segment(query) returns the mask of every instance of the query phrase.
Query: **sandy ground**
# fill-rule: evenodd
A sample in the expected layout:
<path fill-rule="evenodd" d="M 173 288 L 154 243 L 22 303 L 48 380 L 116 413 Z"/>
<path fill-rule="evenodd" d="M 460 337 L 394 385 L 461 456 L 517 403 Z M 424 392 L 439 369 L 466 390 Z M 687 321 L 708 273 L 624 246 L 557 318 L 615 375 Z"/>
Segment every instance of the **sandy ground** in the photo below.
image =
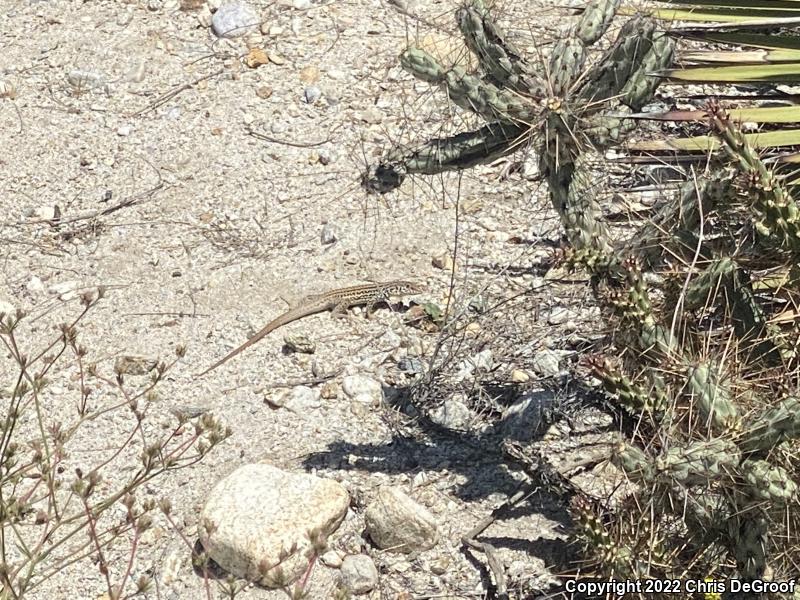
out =
<path fill-rule="evenodd" d="M 268 406 L 278 383 L 338 370 L 395 378 L 398 356 L 427 357 L 437 335 L 405 326 L 399 314 L 380 309 L 372 319 L 334 320 L 323 314 L 286 327 L 287 332 L 309 336 L 318 346 L 314 356 L 281 353 L 281 331 L 199 381 L 193 377 L 303 295 L 367 281 L 412 277 L 430 290 L 418 300 L 446 306 L 452 273 L 431 263 L 446 252 L 455 257 L 453 306 L 464 307 L 481 288 L 502 299 L 536 286 L 535 266 L 550 254 L 559 228 L 530 167 L 503 180 L 504 161 L 456 175 L 410 180 L 387 197 L 367 196 L 359 186 L 360 173 L 391 145 L 424 139 L 424 134 L 462 128 L 469 120 L 400 69 L 396 57 L 409 41 L 453 28 L 454 1 L 420 2 L 410 7 L 421 20 L 406 17 L 392 4 L 366 0 L 297 4 L 252 0 L 264 22 L 259 32 L 231 41 L 218 39 L 202 21 L 201 3 L 128 1 L 0 0 L 0 80 L 15 87 L 15 97 L 0 98 L 0 177 L 3 181 L 0 300 L 30 312 L 18 335 L 31 351 L 53 336 L 52 327 L 81 311 L 75 292 L 106 286 L 109 293 L 84 320 L 79 338 L 106 377 L 120 355 L 169 358 L 177 345 L 187 345 L 187 355 L 158 387 L 160 400 L 152 411 L 152 433 L 169 426 L 173 408 L 209 409 L 232 428 L 233 436 L 200 463 L 147 484 L 146 495 L 170 498 L 186 538 L 196 539 L 196 514 L 208 489 L 221 477 L 245 462 L 267 460 L 287 469 L 313 469 L 365 495 L 380 484 L 417 485 L 411 494 L 442 521 L 442 544 L 421 556 L 398 558 L 366 547 L 381 569 L 380 597 L 393 598 L 405 590 L 417 597 L 481 597 L 489 575 L 461 551 L 459 537 L 515 489 L 520 477 L 455 438 L 401 437 L 384 408 L 358 412 L 340 396 L 302 415 Z M 160 598 L 205 598 L 205 582 L 191 570 L 188 549 L 176 531 L 161 520 L 144 541 L 133 572 L 155 576 Z M 488 530 L 521 580 L 538 577 L 560 533 L 554 516 L 528 510 Z M 567 302 L 549 292 L 519 302 L 523 317 L 505 317 L 496 355 L 524 339 L 527 356 L 548 343 L 544 333 L 527 328 L 536 308 L 545 316 Z M 90 560 L 73 565 L 26 598 L 98 598 L 106 585 Z M 129 417 L 87 424 L 69 462 L 87 467 L 129 430 Z M 58 362 L 48 396 L 53 421 L 75 409 L 75 364 Z M 542 1 L 535 19 L 509 21 L 519 42 L 546 44 L 560 10 Z M 309 598 L 331 598 L 337 572 L 318 565 L 310 581 Z M 359 550 L 356 516 L 335 542 L 349 551 Z M 249 47 L 263 49 L 273 61 L 252 69 L 241 62 Z M 243 598 L 282 598 L 286 594 L 249 587 Z M 2 373 L 10 377 L 12 363 L 4 352 Z M 143 378 L 131 378 L 131 387 L 143 387 Z M 321 242 L 333 230 L 335 243 Z"/>

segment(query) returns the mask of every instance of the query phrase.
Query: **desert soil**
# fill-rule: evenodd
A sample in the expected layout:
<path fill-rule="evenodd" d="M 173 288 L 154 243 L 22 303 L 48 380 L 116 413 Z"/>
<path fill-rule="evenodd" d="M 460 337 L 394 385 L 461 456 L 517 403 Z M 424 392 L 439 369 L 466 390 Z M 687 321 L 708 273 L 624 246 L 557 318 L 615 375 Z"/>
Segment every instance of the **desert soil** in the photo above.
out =
<path fill-rule="evenodd" d="M 382 575 L 373 597 L 482 598 L 489 580 L 482 556 L 464 552 L 459 538 L 518 488 L 525 476 L 456 436 L 403 428 L 389 406 L 357 407 L 341 393 L 304 412 L 273 407 L 286 389 L 274 386 L 324 373 L 366 374 L 388 383 L 410 383 L 396 367 L 401 358 L 429 359 L 439 334 L 404 324 L 401 312 L 381 309 L 368 321 L 359 310 L 347 321 L 320 314 L 288 326 L 202 379 L 193 377 L 304 295 L 363 282 L 403 278 L 424 282 L 428 291 L 414 300 L 462 311 L 478 296 L 498 302 L 542 285 L 539 267 L 551 257 L 560 229 L 536 175 L 536 158 L 521 156 L 522 168 L 504 176 L 512 162 L 505 160 L 458 174 L 408 179 L 399 190 L 385 196 L 367 195 L 358 183 L 362 172 L 392 147 L 463 129 L 475 123 L 438 93 L 403 72 L 396 57 L 414 40 L 439 47 L 454 29 L 454 0 L 408 3 L 406 15 L 395 3 L 366 0 L 250 2 L 264 22 L 250 34 L 230 40 L 217 38 L 207 24 L 207 6 L 199 2 L 128 0 L 0 0 L 0 79 L 16 91 L 0 100 L 0 178 L 3 182 L 0 301 L 30 313 L 17 334 L 31 353 L 54 335 L 53 327 L 80 313 L 79 293 L 105 286 L 108 293 L 81 325 L 80 340 L 100 372 L 112 379 L 114 362 L 122 355 L 169 359 L 181 344 L 188 353 L 160 384 L 151 417 L 154 429 L 174 425 L 174 410 L 209 411 L 231 427 L 234 435 L 199 463 L 151 482 L 143 492 L 153 498 L 170 497 L 177 523 L 188 540 L 196 540 L 197 514 L 211 485 L 240 465 L 265 460 L 287 470 L 309 471 L 341 481 L 358 501 L 385 483 L 401 487 L 440 519 L 442 540 L 435 549 L 410 557 L 378 551 L 360 538 L 359 502 L 330 546 L 372 555 Z M 554 344 L 569 317 L 580 319 L 584 297 L 568 297 L 547 289 L 517 298 L 515 312 L 468 313 L 477 324 L 464 343 L 476 352 L 491 349 L 500 380 L 517 367 L 531 374 L 528 389 L 539 390 L 540 376 L 528 368 L 531 356 Z M 515 585 L 532 587 L 547 580 L 546 562 L 563 549 L 562 512 L 520 510 L 488 529 L 483 538 L 497 545 Z M 174 528 L 159 519 L 144 539 L 133 572 L 155 577 L 160 598 L 205 598 L 205 582 L 192 570 L 189 549 Z M 509 4 L 506 25 L 520 47 L 540 52 L 566 22 L 560 2 Z M 90 560 L 69 566 L 28 598 L 100 598 L 105 582 Z M 66 463 L 71 467 L 92 465 L 131 429 L 126 416 L 89 423 Z M 74 410 L 78 390 L 73 362 L 57 363 L 47 395 L 52 422 Z M 317 564 L 307 589 L 310 598 L 330 598 L 336 586 L 337 571 Z M 305 335 L 317 345 L 314 355 L 282 352 L 283 334 Z M 286 594 L 248 585 L 242 599 L 284 598 Z M 244 60 L 254 47 L 263 50 L 271 60 L 252 69 Z M 476 411 L 469 426 L 473 437 L 491 418 Z M 3 386 L 12 385 L 13 364 L 3 352 Z M 122 468 L 103 483 L 110 489 L 127 474 Z M 143 387 L 145 378 L 129 377 L 131 387 Z"/>

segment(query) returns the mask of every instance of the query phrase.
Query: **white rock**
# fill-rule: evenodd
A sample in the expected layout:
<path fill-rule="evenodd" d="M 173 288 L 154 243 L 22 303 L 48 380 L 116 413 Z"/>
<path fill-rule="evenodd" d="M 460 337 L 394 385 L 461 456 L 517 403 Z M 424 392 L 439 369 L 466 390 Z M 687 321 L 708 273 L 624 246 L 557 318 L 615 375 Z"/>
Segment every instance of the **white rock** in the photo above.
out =
<path fill-rule="evenodd" d="M 491 349 L 486 349 L 469 358 L 462 361 L 459 365 L 459 369 L 455 375 L 455 381 L 463 381 L 473 376 L 476 371 L 481 372 L 489 372 L 493 366 L 493 355 Z"/>
<path fill-rule="evenodd" d="M 324 225 L 320 235 L 322 245 L 328 245 L 333 243 L 337 241 L 338 237 L 337 232 L 335 227 L 329 223 Z"/>
<path fill-rule="evenodd" d="M 58 208 L 54 205 L 50 206 L 42 206 L 38 207 L 34 210 L 33 214 L 37 220 L 51 221 L 55 219 L 59 213 Z"/>
<path fill-rule="evenodd" d="M 380 383 L 374 379 L 363 375 L 351 375 L 343 378 L 342 385 L 343 392 L 350 398 L 359 402 L 373 406 L 379 406 L 383 398 L 383 391 Z"/>
<path fill-rule="evenodd" d="M 73 88 L 83 90 L 89 90 L 103 85 L 105 79 L 103 75 L 99 73 L 80 69 L 73 69 L 67 76 L 67 81 Z"/>
<path fill-rule="evenodd" d="M 324 553 L 320 556 L 320 560 L 326 567 L 337 569 L 341 567 L 343 561 L 343 557 L 341 552 L 337 550 L 329 550 Z"/>
<path fill-rule="evenodd" d="M 336 80 L 341 80 L 345 78 L 345 72 L 339 69 L 333 68 L 328 69 L 326 73 L 329 78 Z"/>
<path fill-rule="evenodd" d="M 560 373 L 559 364 L 561 356 L 558 352 L 551 350 L 542 350 L 535 355 L 532 361 L 532 367 L 536 373 L 545 377 L 555 377 Z"/>
<path fill-rule="evenodd" d="M 224 569 L 236 576 L 257 582 L 267 587 L 279 587 L 300 577 L 308 567 L 308 562 L 315 552 L 308 533 L 314 531 L 324 539 L 336 530 L 346 515 L 350 497 L 339 483 L 306 474 L 291 474 L 266 464 L 250 464 L 239 468 L 216 485 L 209 495 L 202 510 L 198 530 L 201 542 L 211 558 Z"/>
<path fill-rule="evenodd" d="M 314 104 L 322 96 L 322 92 L 320 88 L 316 86 L 312 85 L 308 86 L 304 89 L 303 101 L 309 104 Z"/>
<path fill-rule="evenodd" d="M 80 286 L 80 282 L 76 280 L 70 280 L 66 281 L 55 283 L 48 287 L 48 292 L 59 297 L 63 300 L 71 299 L 77 296 L 76 289 Z"/>
<path fill-rule="evenodd" d="M 39 293 L 44 292 L 45 288 L 44 284 L 40 278 L 36 276 L 32 276 L 28 283 L 27 282 L 26 289 L 31 293 Z"/>
<path fill-rule="evenodd" d="M 449 429 L 460 430 L 467 430 L 474 419 L 473 413 L 466 404 L 457 398 L 452 397 L 447 399 L 439 406 L 430 412 L 430 416 L 431 420 L 440 425 Z"/>
<path fill-rule="evenodd" d="M 358 595 L 369 593 L 377 586 L 379 577 L 377 569 L 373 561 L 369 556 L 363 555 L 349 555 L 343 559 L 341 567 L 340 579 L 342 584 L 351 594 Z"/>
<path fill-rule="evenodd" d="M 407 553 L 430 549 L 438 543 L 438 532 L 435 519 L 431 513 L 396 487 L 381 487 L 376 497 L 368 506 L 365 512 L 366 530 L 372 540 L 379 548 L 393 552 Z"/>
<path fill-rule="evenodd" d="M 289 410 L 302 415 L 321 407 L 320 392 L 307 386 L 296 386 L 291 389 L 289 396 L 285 401 L 283 405 Z"/>
<path fill-rule="evenodd" d="M 245 2 L 230 2 L 220 6 L 218 10 L 213 14 L 211 21 L 211 25 L 214 32 L 217 36 L 231 38 L 243 36 L 259 27 L 260 21 L 258 14 L 254 8 L 249 4 Z"/>
<path fill-rule="evenodd" d="M 126 74 L 126 80 L 130 82 L 136 83 L 140 83 L 144 80 L 147 70 L 147 64 L 144 60 L 136 61 L 131 65 Z"/>

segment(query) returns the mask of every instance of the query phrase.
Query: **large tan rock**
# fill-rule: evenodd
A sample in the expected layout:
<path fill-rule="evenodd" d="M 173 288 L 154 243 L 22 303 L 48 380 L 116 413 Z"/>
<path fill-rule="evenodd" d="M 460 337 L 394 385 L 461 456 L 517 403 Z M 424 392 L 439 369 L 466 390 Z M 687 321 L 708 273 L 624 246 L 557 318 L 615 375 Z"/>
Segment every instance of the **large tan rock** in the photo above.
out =
<path fill-rule="evenodd" d="M 307 568 L 314 549 L 309 535 L 324 539 L 337 529 L 345 516 L 350 500 L 345 489 L 336 482 L 305 474 L 291 474 L 266 464 L 250 464 L 239 468 L 217 484 L 209 495 L 202 511 L 199 526 L 200 540 L 210 557 L 225 570 L 235 575 L 268 587 L 281 587 L 299 578 Z"/>

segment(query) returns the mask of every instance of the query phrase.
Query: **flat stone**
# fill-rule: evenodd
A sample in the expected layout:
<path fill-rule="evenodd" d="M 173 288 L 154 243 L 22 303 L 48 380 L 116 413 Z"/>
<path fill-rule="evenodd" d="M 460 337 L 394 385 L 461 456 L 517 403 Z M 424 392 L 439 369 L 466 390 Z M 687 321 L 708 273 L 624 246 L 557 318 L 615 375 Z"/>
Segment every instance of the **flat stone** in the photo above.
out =
<path fill-rule="evenodd" d="M 413 500 L 397 487 L 381 487 L 375 499 L 367 507 L 365 514 L 366 530 L 373 542 L 380 548 L 391 552 L 408 553 L 430 549 L 438 543 L 438 531 L 435 518 L 428 510 Z"/>

